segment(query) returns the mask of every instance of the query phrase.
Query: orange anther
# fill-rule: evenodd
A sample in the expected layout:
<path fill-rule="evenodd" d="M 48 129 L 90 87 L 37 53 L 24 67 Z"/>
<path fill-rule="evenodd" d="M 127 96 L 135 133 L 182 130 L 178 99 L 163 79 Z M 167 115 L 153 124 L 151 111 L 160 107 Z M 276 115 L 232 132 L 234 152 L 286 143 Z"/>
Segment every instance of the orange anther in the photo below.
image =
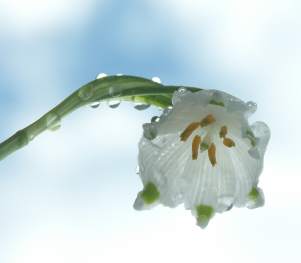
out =
<path fill-rule="evenodd" d="M 216 161 L 216 147 L 214 143 L 211 143 L 208 149 L 208 156 L 210 161 L 213 167 L 214 166 L 215 166 L 217 162 Z"/>
<path fill-rule="evenodd" d="M 224 145 L 230 148 L 230 147 L 234 147 L 235 145 L 235 143 L 232 139 L 228 138 L 224 138 L 223 143 Z"/>
<path fill-rule="evenodd" d="M 214 121 L 215 123 L 215 119 L 212 114 L 207 115 L 206 117 L 202 119 L 200 123 L 201 127 L 204 127 L 209 125 L 213 123 Z"/>
<path fill-rule="evenodd" d="M 226 136 L 228 131 L 226 126 L 222 126 L 219 133 L 220 138 L 225 138 L 225 136 Z"/>
<path fill-rule="evenodd" d="M 197 160 L 198 156 L 199 149 L 201 142 L 201 137 L 198 135 L 196 135 L 193 140 L 192 145 L 192 160 Z"/>
<path fill-rule="evenodd" d="M 198 122 L 194 122 L 190 124 L 189 124 L 181 134 L 181 136 L 180 134 L 181 141 L 186 141 L 189 137 L 196 129 L 200 127 L 200 123 Z"/>

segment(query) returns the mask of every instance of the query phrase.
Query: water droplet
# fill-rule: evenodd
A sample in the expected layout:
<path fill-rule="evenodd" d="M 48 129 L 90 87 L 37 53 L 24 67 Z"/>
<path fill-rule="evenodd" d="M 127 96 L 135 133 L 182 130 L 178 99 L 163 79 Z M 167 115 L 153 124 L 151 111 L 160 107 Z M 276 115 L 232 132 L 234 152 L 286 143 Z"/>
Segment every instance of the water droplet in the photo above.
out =
<path fill-rule="evenodd" d="M 234 199 L 234 197 L 232 196 L 222 196 L 218 198 L 218 209 L 221 211 L 226 211 L 231 209 L 233 205 Z"/>
<path fill-rule="evenodd" d="M 170 114 L 171 110 L 172 109 L 168 107 L 164 109 L 162 113 L 161 118 L 164 117 L 168 116 Z"/>
<path fill-rule="evenodd" d="M 55 113 L 49 113 L 46 118 L 46 125 L 48 129 L 49 130 L 54 131 L 60 128 L 61 124 L 61 119 L 59 115 Z"/>
<path fill-rule="evenodd" d="M 180 94 L 184 94 L 187 93 L 188 90 L 184 87 L 180 87 L 178 90 L 178 91 Z"/>
<path fill-rule="evenodd" d="M 108 104 L 110 108 L 116 108 L 120 105 L 121 101 L 119 100 L 112 100 L 108 101 Z"/>
<path fill-rule="evenodd" d="M 154 124 L 152 123 L 145 123 L 147 124 L 143 124 L 143 127 L 144 133 L 143 133 L 145 138 L 151 140 L 155 139 L 157 135 L 157 130 Z"/>
<path fill-rule="evenodd" d="M 151 123 L 159 122 L 160 121 L 160 117 L 156 116 L 155 116 L 151 118 Z"/>
<path fill-rule="evenodd" d="M 14 135 L 17 136 L 17 142 L 19 145 L 19 147 L 22 147 L 28 144 L 30 139 L 27 132 L 23 129 L 24 130 L 20 130 Z"/>
<path fill-rule="evenodd" d="M 144 110 L 150 107 L 150 105 L 149 104 L 139 103 L 135 103 L 134 106 L 135 104 L 134 108 L 138 110 Z"/>
<path fill-rule="evenodd" d="M 89 85 L 82 87 L 78 92 L 78 96 L 83 100 L 87 100 L 91 99 L 94 93 L 94 90 L 92 86 L 90 85 Z"/>
<path fill-rule="evenodd" d="M 91 108 L 98 108 L 100 104 L 100 102 L 98 101 L 94 101 L 96 102 L 92 102 L 90 105 Z"/>
<path fill-rule="evenodd" d="M 98 74 L 96 77 L 96 79 L 100 79 L 108 76 L 106 75 L 108 74 L 102 73 Z"/>
<path fill-rule="evenodd" d="M 257 109 L 257 104 L 254 102 L 250 101 L 249 100 L 246 104 L 250 113 L 254 113 Z"/>
<path fill-rule="evenodd" d="M 109 95 L 112 96 L 114 95 L 115 89 L 112 85 L 110 88 L 109 86 Z"/>
<path fill-rule="evenodd" d="M 260 150 L 259 152 L 258 148 L 254 147 L 250 149 L 249 148 L 248 152 L 251 157 L 258 160 L 261 158 Z"/>
<path fill-rule="evenodd" d="M 140 174 L 140 168 L 138 164 L 136 168 L 136 173 L 137 175 Z"/>
<path fill-rule="evenodd" d="M 36 137 L 36 135 L 31 133 L 32 134 L 28 134 L 28 140 L 31 141 Z"/>
<path fill-rule="evenodd" d="M 153 77 L 152 80 L 154 82 L 161 84 L 161 81 L 159 77 Z"/>
<path fill-rule="evenodd" d="M 172 102 L 173 106 L 174 105 L 182 100 L 183 96 L 187 95 L 187 94 L 191 92 L 189 91 L 185 88 L 184 87 L 180 87 L 178 90 L 173 93 Z"/>

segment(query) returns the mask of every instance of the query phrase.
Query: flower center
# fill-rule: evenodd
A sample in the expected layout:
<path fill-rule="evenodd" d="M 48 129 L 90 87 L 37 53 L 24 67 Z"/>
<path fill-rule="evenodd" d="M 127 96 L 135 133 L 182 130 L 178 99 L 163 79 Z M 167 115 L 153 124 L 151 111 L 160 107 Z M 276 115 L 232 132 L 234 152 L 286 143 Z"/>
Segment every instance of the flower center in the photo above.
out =
<path fill-rule="evenodd" d="M 205 127 L 207 133 L 203 141 L 200 135 L 195 135 L 192 141 L 192 160 L 197 160 L 199 152 L 200 151 L 202 152 L 206 150 L 208 151 L 208 158 L 212 166 L 214 166 L 217 164 L 216 155 L 216 147 L 214 143 L 211 139 L 211 131 L 216 129 L 206 129 L 206 127 L 210 126 L 217 121 L 211 113 L 204 118 L 200 121 L 190 123 L 184 130 L 180 135 L 180 140 L 184 142 L 191 136 L 193 132 L 198 131 Z M 223 139 L 223 143 L 226 147 L 230 148 L 235 146 L 235 142 L 227 136 L 228 132 L 228 129 L 225 125 L 220 127 L 219 134 L 219 138 Z"/>

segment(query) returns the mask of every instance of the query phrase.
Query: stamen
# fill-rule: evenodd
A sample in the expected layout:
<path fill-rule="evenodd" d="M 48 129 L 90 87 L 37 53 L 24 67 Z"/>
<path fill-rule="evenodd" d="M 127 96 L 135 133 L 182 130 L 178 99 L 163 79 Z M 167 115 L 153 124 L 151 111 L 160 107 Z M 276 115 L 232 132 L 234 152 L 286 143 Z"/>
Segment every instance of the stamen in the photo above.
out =
<path fill-rule="evenodd" d="M 198 156 L 199 149 L 201 142 L 201 137 L 198 135 L 196 135 L 193 140 L 192 145 L 192 160 L 197 160 Z"/>
<path fill-rule="evenodd" d="M 217 162 L 216 161 L 216 147 L 214 143 L 211 143 L 208 150 L 208 156 L 210 161 L 213 167 L 214 166 L 215 166 Z"/>
<path fill-rule="evenodd" d="M 222 126 L 219 133 L 220 138 L 225 138 L 226 134 L 227 136 L 228 129 L 227 131 L 227 126 Z"/>
<path fill-rule="evenodd" d="M 181 134 L 181 136 L 180 134 L 181 141 L 186 141 L 189 137 L 196 129 L 200 127 L 200 123 L 198 122 L 194 122 L 190 124 L 189 124 Z"/>
<path fill-rule="evenodd" d="M 228 138 L 224 138 L 223 143 L 224 145 L 230 148 L 235 146 L 235 143 L 232 139 Z"/>
<path fill-rule="evenodd" d="M 215 123 L 215 119 L 212 114 L 207 115 L 206 117 L 202 119 L 200 123 L 201 127 L 204 127 L 209 125 L 213 123 L 214 121 Z"/>

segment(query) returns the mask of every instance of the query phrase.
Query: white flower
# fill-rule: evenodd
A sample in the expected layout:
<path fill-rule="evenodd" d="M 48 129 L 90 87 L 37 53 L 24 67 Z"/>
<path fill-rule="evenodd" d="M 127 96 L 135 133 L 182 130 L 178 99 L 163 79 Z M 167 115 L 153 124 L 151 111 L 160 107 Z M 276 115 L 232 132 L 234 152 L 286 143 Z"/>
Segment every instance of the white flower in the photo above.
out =
<path fill-rule="evenodd" d="M 204 228 L 216 212 L 220 213 L 229 210 L 232 206 L 254 208 L 264 205 L 264 199 L 262 191 L 257 187 L 258 179 L 263 167 L 263 160 L 265 151 L 270 135 L 269 127 L 264 122 L 256 122 L 250 126 L 247 119 L 250 115 L 256 111 L 256 104 L 252 102 L 244 102 L 226 93 L 213 90 L 203 90 L 192 93 L 181 87 L 173 96 L 173 107 L 164 111 L 161 117 L 154 120 L 150 123 L 144 124 L 144 134 L 139 144 L 139 174 L 145 187 L 138 195 L 134 205 L 135 209 L 147 209 L 159 203 L 169 207 L 174 207 L 182 203 L 196 216 L 198 225 Z"/>

